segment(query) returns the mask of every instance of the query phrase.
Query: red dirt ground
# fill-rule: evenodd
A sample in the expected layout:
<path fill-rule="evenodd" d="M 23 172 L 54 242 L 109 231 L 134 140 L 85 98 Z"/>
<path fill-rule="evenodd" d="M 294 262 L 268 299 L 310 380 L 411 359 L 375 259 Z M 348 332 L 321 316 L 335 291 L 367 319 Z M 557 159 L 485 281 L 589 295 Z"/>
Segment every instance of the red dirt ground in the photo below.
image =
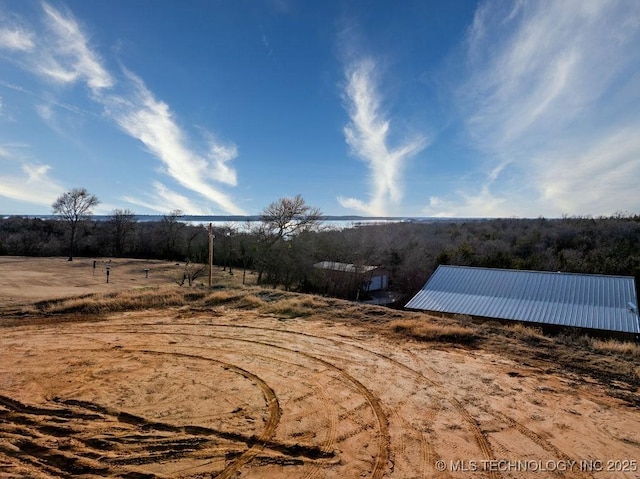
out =
<path fill-rule="evenodd" d="M 313 317 L 288 319 L 256 310 L 219 306 L 203 312 L 184 307 L 120 313 L 97 317 L 47 318 L 32 315 L 0 323 L 0 478 L 32 477 L 331 478 L 549 478 L 639 478 L 640 416 L 636 407 L 608 395 L 601 384 L 552 368 L 533 366 L 487 351 L 396 340 L 381 334 L 374 326 Z M 0 261 L 0 301 L 12 306 L 34 300 L 67 295 L 71 287 L 83 292 L 142 284 L 139 264 L 127 263 L 132 278 L 111 284 L 74 284 L 80 266 L 36 260 L 21 263 L 23 275 L 6 273 L 11 263 Z M 6 291 L 8 277 L 12 284 L 41 282 L 34 288 Z M 62 286 L 58 292 L 52 285 L 51 272 Z M 84 268 L 85 282 L 91 273 Z"/>

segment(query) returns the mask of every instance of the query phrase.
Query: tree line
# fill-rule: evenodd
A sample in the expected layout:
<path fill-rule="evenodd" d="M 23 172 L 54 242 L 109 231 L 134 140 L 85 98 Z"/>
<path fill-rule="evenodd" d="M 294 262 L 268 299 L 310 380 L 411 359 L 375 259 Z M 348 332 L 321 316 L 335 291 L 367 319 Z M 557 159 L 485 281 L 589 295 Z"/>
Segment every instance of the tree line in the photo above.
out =
<path fill-rule="evenodd" d="M 332 229 L 323 224 L 320 210 L 307 204 L 301 196 L 276 200 L 262 211 L 260 221 L 238 228 L 231 224 L 214 227 L 214 265 L 235 274 L 256 273 L 256 282 L 298 291 L 324 293 L 314 264 L 323 261 L 379 266 L 389 271 L 390 288 L 407 298 L 419 290 L 439 264 L 446 264 L 500 268 L 633 276 L 640 282 L 640 215 L 618 214 L 608 217 L 577 217 L 522 219 L 511 218 L 476 220 L 441 220 L 430 222 L 403 222 Z M 76 189 L 52 205 L 60 220 L 14 217 L 0 219 L 0 255 L 42 256 L 125 257 L 206 263 L 208 258 L 208 232 L 204 226 L 183 223 L 181 211 L 168 212 L 160 221 L 140 222 L 131 210 L 114 210 L 106 220 L 94 221 L 89 213 L 99 200 L 82 189 Z M 68 209 L 88 205 L 87 209 L 69 213 Z M 67 210 L 55 207 L 59 201 L 66 204 Z M 356 292 L 344 292 L 345 296 L 355 296 Z"/>

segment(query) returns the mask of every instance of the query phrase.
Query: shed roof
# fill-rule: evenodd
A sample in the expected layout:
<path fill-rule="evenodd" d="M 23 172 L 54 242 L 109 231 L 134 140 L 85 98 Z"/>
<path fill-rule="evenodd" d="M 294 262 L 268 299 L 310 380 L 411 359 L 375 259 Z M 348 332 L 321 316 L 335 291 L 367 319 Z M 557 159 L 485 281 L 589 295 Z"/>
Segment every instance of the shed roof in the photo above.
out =
<path fill-rule="evenodd" d="M 632 277 L 495 269 L 440 265 L 422 289 L 407 303 L 406 308 L 410 309 L 449 313 L 509 320 L 638 334 L 640 330 L 637 310 L 629 305 L 637 305 L 635 281 Z"/>
<path fill-rule="evenodd" d="M 316 267 L 314 268 L 336 271 L 352 273 L 366 273 L 378 269 L 378 266 L 358 265 L 346 263 L 324 261 L 322 262 L 316 263 L 312 266 Z"/>

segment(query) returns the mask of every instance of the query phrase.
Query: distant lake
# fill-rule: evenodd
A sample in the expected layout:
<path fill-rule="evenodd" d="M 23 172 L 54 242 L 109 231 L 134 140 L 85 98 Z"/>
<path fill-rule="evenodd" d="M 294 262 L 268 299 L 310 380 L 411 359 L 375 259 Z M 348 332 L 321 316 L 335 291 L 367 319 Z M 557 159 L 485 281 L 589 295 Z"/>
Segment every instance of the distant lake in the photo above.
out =
<path fill-rule="evenodd" d="M 420 217 L 375 217 L 353 216 L 323 216 L 321 219 L 321 225 L 329 229 L 342 229 L 372 225 L 393 223 L 410 222 L 422 223 L 425 222 L 448 221 L 460 221 L 460 218 L 454 219 Z M 200 225 L 207 226 L 210 222 L 215 227 L 229 227 L 239 231 L 247 230 L 252 223 L 259 222 L 261 217 L 259 215 L 241 216 L 201 215 L 185 215 L 180 218 L 181 222 L 192 225 Z M 138 221 L 162 221 L 163 215 L 141 215 L 137 217 Z M 104 219 L 108 219 L 107 215 Z"/>
<path fill-rule="evenodd" d="M 420 223 L 477 221 L 479 218 L 402 217 L 377 217 L 355 216 L 328 216 L 321 217 L 321 223 L 326 227 L 332 229 L 341 229 L 379 224 L 398 223 Z M 178 221 L 192 225 L 200 225 L 207 226 L 210 222 L 216 227 L 228 226 L 238 230 L 245 230 L 252 223 L 260 221 L 260 215 L 249 215 L 245 216 L 233 215 L 182 215 Z M 138 222 L 161 222 L 164 215 L 135 215 Z M 57 215 L 4 215 L 4 219 L 14 216 L 26 218 L 57 219 Z M 93 215 L 92 219 L 99 221 L 108 221 L 112 215 Z"/>
<path fill-rule="evenodd" d="M 329 218 L 322 218 L 321 222 L 322 226 L 331 229 L 343 229 L 378 224 L 405 222 L 410 220 L 406 218 L 351 218 L 331 217 Z M 189 218 L 190 219 L 182 218 L 181 222 L 193 225 L 207 225 L 211 222 L 214 227 L 221 227 L 225 226 L 233 228 L 237 230 L 246 230 L 253 223 L 261 221 L 259 216 L 249 217 L 243 220 L 231 219 L 211 219 L 204 217 L 195 219 Z"/>

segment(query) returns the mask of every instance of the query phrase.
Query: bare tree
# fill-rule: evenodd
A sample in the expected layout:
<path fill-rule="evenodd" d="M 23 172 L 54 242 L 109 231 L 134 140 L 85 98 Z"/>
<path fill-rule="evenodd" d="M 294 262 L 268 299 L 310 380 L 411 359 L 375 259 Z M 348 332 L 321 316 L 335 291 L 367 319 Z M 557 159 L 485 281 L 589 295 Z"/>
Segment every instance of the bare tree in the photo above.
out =
<path fill-rule="evenodd" d="M 109 224 L 111 228 L 111 232 L 114 250 L 115 255 L 119 257 L 124 254 L 128 238 L 135 230 L 137 222 L 135 215 L 130 209 L 115 209 L 109 219 Z"/>
<path fill-rule="evenodd" d="M 289 272 L 283 273 L 289 263 L 282 255 L 289 257 L 290 248 L 279 247 L 292 240 L 301 233 L 318 229 L 321 223 L 322 214 L 319 208 L 308 205 L 300 194 L 292 198 L 282 198 L 273 202 L 262 211 L 260 224 L 253 230 L 258 238 L 259 255 L 257 263 L 258 269 L 258 284 L 262 279 L 262 274 L 266 271 L 272 276 L 274 287 L 279 277 L 286 277 Z"/>
<path fill-rule="evenodd" d="M 197 227 L 191 227 L 187 229 L 186 234 L 186 253 L 188 259 L 193 259 L 202 260 L 201 252 L 196 247 L 196 251 L 193 251 L 193 242 L 198 239 L 204 236 L 207 231 L 203 228 L 199 226 Z"/>
<path fill-rule="evenodd" d="M 250 264 L 253 264 L 255 252 L 257 249 L 255 237 L 251 232 L 250 234 L 251 228 L 247 221 L 246 231 L 237 235 L 237 245 L 239 258 L 242 263 L 243 269 L 242 284 L 244 285 L 246 281 L 246 271 Z"/>
<path fill-rule="evenodd" d="M 220 239 L 221 248 L 224 253 L 223 267 L 223 271 L 226 271 L 227 265 L 229 269 L 229 274 L 232 274 L 232 264 L 236 252 L 234 246 L 234 238 L 237 233 L 237 229 L 230 223 L 225 223 L 220 229 L 218 235 Z"/>
<path fill-rule="evenodd" d="M 166 258 L 173 260 L 178 256 L 177 245 L 180 232 L 186 224 L 180 222 L 180 218 L 184 215 L 181 210 L 174 210 L 162 217 L 162 222 L 165 234 L 166 244 Z"/>
<path fill-rule="evenodd" d="M 261 212 L 262 232 L 270 237 L 270 241 L 274 243 L 280 239 L 291 237 L 297 233 L 303 231 L 307 231 L 315 229 L 320 225 L 322 213 L 319 208 L 307 205 L 301 195 L 297 195 L 293 198 L 281 198 L 273 202 Z"/>
<path fill-rule="evenodd" d="M 192 286 L 194 281 L 199 277 L 205 274 L 207 270 L 206 266 L 202 264 L 196 263 L 191 263 L 188 259 L 185 264 L 184 269 L 182 280 L 176 282 L 181 286 L 183 286 L 185 282 L 188 282 L 188 286 Z"/>
<path fill-rule="evenodd" d="M 52 205 L 53 212 L 61 216 L 62 220 L 67 222 L 70 234 L 69 251 L 69 256 L 68 261 L 72 261 L 74 252 L 78 224 L 92 215 L 91 209 L 100 203 L 95 195 L 91 194 L 84 188 L 73 188 L 71 191 L 63 193 Z"/>

